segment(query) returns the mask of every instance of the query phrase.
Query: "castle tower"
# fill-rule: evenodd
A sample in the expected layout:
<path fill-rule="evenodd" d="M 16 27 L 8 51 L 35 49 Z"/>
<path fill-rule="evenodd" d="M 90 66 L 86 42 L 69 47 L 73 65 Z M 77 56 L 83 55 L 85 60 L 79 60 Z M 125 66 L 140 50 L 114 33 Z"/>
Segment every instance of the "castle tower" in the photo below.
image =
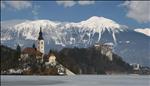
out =
<path fill-rule="evenodd" d="M 42 31 L 40 27 L 40 29 L 39 36 L 37 42 L 37 50 L 44 54 L 44 39 L 42 35 Z"/>

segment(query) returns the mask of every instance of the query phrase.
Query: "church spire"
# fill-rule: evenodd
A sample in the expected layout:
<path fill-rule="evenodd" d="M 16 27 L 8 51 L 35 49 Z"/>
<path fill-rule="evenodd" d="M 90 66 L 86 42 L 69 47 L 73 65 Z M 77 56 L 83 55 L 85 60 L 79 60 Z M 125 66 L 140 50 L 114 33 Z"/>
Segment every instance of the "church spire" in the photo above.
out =
<path fill-rule="evenodd" d="M 42 30 L 40 26 L 39 38 L 38 36 L 37 45 L 37 50 L 41 52 L 42 53 L 44 53 L 44 39 L 42 35 Z"/>
<path fill-rule="evenodd" d="M 42 35 L 42 30 L 40 26 L 40 30 L 38 40 L 44 40 L 43 36 Z"/>

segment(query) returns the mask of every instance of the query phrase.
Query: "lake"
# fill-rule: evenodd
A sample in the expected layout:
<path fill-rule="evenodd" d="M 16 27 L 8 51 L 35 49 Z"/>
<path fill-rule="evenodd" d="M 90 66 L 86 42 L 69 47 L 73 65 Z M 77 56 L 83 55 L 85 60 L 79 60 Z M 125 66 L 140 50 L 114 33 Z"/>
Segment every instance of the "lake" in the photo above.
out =
<path fill-rule="evenodd" d="M 2 75 L 1 78 L 1 86 L 150 86 L 150 76 L 146 75 L 145 76 L 141 75 L 83 75 L 67 76 L 20 76 L 16 75 L 18 76 L 11 75 L 13 76 Z"/>

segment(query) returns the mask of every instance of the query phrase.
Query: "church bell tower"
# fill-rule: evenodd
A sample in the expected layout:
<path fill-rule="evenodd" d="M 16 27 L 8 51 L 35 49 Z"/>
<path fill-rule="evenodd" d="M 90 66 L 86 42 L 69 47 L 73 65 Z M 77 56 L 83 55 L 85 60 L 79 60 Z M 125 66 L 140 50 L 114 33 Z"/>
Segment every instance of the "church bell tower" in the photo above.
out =
<path fill-rule="evenodd" d="M 42 31 L 40 26 L 39 38 L 38 36 L 37 45 L 37 50 L 44 54 L 44 39 L 42 35 Z"/>

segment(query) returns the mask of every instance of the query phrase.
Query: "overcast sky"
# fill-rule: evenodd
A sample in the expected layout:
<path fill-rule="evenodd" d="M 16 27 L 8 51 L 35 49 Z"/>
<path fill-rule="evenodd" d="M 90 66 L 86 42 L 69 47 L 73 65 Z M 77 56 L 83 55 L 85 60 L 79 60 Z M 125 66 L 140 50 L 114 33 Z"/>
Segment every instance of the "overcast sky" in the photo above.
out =
<path fill-rule="evenodd" d="M 43 19 L 47 19 L 57 21 L 58 21 L 79 22 L 87 19 L 93 16 L 102 16 L 113 20 L 120 24 L 126 25 L 132 28 L 148 28 L 150 27 L 149 22 L 150 24 L 150 1 L 2 1 L 1 4 L 1 21 L 18 20 L 23 20 L 25 19 L 30 20 Z"/>

